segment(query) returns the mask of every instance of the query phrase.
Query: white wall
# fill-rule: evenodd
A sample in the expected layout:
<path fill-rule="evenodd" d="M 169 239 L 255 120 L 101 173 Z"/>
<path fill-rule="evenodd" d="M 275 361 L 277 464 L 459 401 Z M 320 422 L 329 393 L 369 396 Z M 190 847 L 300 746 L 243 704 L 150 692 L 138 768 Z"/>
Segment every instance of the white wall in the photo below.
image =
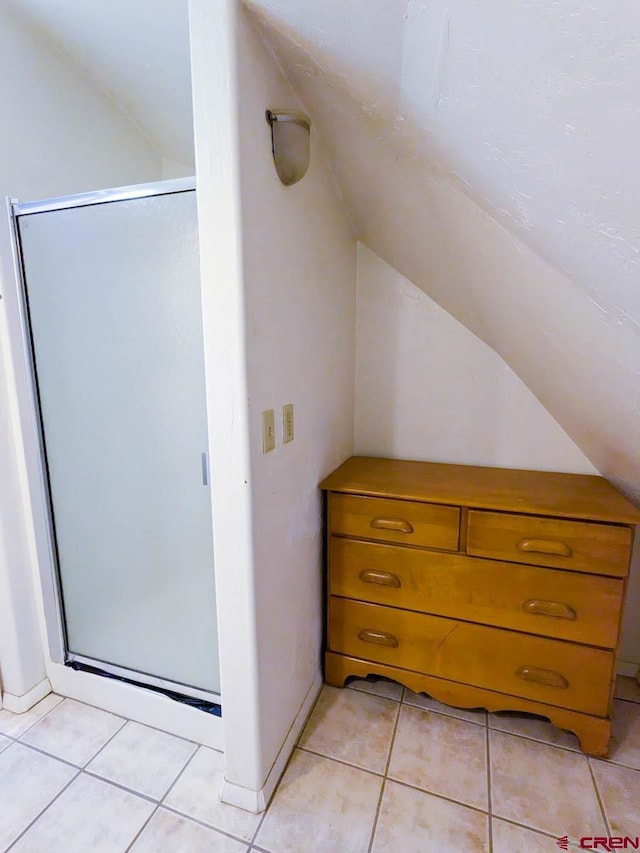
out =
<path fill-rule="evenodd" d="M 358 250 L 355 446 L 358 454 L 467 464 L 597 474 L 595 468 L 501 357 L 419 289 L 361 243 Z"/>
<path fill-rule="evenodd" d="M 326 3 L 317 16 L 317 4 L 287 0 L 259 0 L 262 27 L 307 107 L 314 110 L 359 239 L 495 349 L 508 363 L 599 470 L 640 501 L 640 434 L 636 391 L 640 380 L 640 322 L 633 283 L 640 253 L 630 200 L 640 189 L 629 141 L 637 148 L 640 124 L 631 94 L 636 43 L 628 39 L 628 24 L 637 19 L 638 9 L 628 1 L 599 19 L 591 9 L 568 14 L 574 3 L 543 2 L 505 10 L 503 4 L 465 0 L 447 25 L 442 3 Z M 520 11 L 533 33 L 536 50 L 520 50 Z M 563 116 L 578 109 L 584 126 L 582 135 L 566 133 Z M 637 117 L 635 122 L 622 121 L 628 136 L 609 133 L 620 115 Z M 428 22 L 431 12 L 445 21 L 441 27 Z M 597 125 L 599 145 L 587 144 Z M 527 209 L 537 224 L 527 229 Z"/>
<path fill-rule="evenodd" d="M 355 448 L 358 454 L 470 464 L 598 474 L 597 470 L 502 358 L 447 312 L 363 244 L 358 246 Z M 634 550 L 619 656 L 621 671 L 630 676 L 640 664 L 640 536 Z"/>
<path fill-rule="evenodd" d="M 272 158 L 270 130 L 263 115 L 267 107 L 301 108 L 301 103 L 242 14 L 239 21 L 239 93 L 244 277 L 247 303 L 247 338 L 255 584 L 259 658 L 262 752 L 262 772 L 265 777 L 292 721 L 320 668 L 322 596 L 322 501 L 317 486 L 321 479 L 353 453 L 356 245 L 321 144 L 312 126 L 312 159 L 308 173 L 300 183 L 287 189 L 278 181 Z M 272 408 L 276 410 L 277 450 L 262 455 L 261 411 Z M 295 440 L 282 446 L 282 405 L 293 402 L 295 413 Z"/>
<path fill-rule="evenodd" d="M 0 137 L 0 195 L 8 195 L 26 201 L 154 180 L 161 178 L 161 158 L 114 102 L 103 94 L 46 39 L 37 35 L 15 18 L 8 8 L 0 6 L 0 112 L 3 117 L 3 128 Z"/>
<path fill-rule="evenodd" d="M 9 341 L 6 311 L 6 291 L 2 285 L 3 298 L 0 304 L 0 465 L 1 476 L 0 495 L 0 694 L 5 694 L 0 701 L 0 707 L 9 700 L 8 693 L 16 701 L 45 679 L 45 667 L 32 574 L 33 559 L 32 534 L 29 499 L 23 460 L 24 454 L 19 423 L 18 399 L 13 378 L 13 360 Z M 12 272 L 12 258 L 8 241 L 8 228 L 0 226 L 0 286 Z"/>
<path fill-rule="evenodd" d="M 189 0 L 194 111 L 194 130 L 203 309 L 203 321 L 209 438 L 221 686 L 224 708 L 225 778 L 233 784 L 257 791 L 261 786 L 257 644 L 254 609 L 251 486 L 245 340 L 245 302 L 242 261 L 236 66 L 236 0 Z"/>
<path fill-rule="evenodd" d="M 635 167 L 640 138 L 640 123 L 636 93 L 640 48 L 640 7 L 632 0 L 586 4 L 570 0 L 538 0 L 509 4 L 496 0 L 431 0 L 325 0 L 247 0 L 249 4 L 313 62 L 315 82 L 351 95 L 355 113 L 367 113 L 395 149 L 446 175 L 468 191 L 476 201 L 542 256 L 576 280 L 597 301 L 640 323 L 640 297 L 634 284 L 640 268 L 635 208 L 640 186 L 640 175 Z"/>
<path fill-rule="evenodd" d="M 260 803 L 248 793 L 261 790 L 301 705 L 319 679 L 321 626 L 321 500 L 316 486 L 321 478 L 352 453 L 355 310 L 355 246 L 320 145 L 312 132 L 312 160 L 308 174 L 298 185 L 285 189 L 277 179 L 271 155 L 270 131 L 264 116 L 266 107 L 300 108 L 299 101 L 242 15 L 235 26 L 236 0 L 191 0 L 192 67 L 205 329 L 206 369 L 209 386 L 214 532 L 225 734 L 225 778 L 237 789 L 247 789 L 247 805 Z M 276 409 L 277 449 L 262 455 L 261 411 Z M 295 406 L 295 440 L 282 447 L 281 406 L 289 402 Z"/>
<path fill-rule="evenodd" d="M 0 110 L 4 118 L 0 138 L 0 194 L 30 200 L 161 178 L 160 158 L 116 106 L 87 81 L 47 41 L 31 33 L 4 7 L 0 8 Z M 4 223 L 0 234 L 3 262 L 0 272 L 0 287 L 5 297 L 0 302 L 1 349 L 0 380 L 0 588 L 0 660 L 4 690 L 17 697 L 26 693 L 43 678 L 45 669 L 37 616 L 37 599 L 32 579 L 35 554 L 15 379 L 8 341 L 6 292 L 12 273 L 8 235 Z"/>
<path fill-rule="evenodd" d="M 165 158 L 190 165 L 188 174 L 193 174 L 193 122 L 191 93 L 188 0 L 110 0 L 106 3 L 75 0 L 1 0 L 22 20 L 44 34 L 70 58 L 78 69 L 83 69 L 94 84 L 119 106 Z"/>

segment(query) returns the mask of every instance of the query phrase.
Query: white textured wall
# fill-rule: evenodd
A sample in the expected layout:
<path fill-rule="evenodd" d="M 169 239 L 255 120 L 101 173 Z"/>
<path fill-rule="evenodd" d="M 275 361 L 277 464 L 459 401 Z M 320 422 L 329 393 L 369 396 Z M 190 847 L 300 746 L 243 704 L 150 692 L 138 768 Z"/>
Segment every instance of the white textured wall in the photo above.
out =
<path fill-rule="evenodd" d="M 634 91 L 640 41 L 633 36 L 640 14 L 634 2 L 585 6 L 566 0 L 506 5 L 465 0 L 449 13 L 441 1 L 430 4 L 409 0 L 314 4 L 306 0 L 252 0 L 266 32 L 305 103 L 314 109 L 359 238 L 499 352 L 598 468 L 640 500 L 640 437 L 637 389 L 640 382 L 640 309 L 635 285 L 640 261 L 640 240 L 634 218 L 634 201 L 640 190 L 635 154 L 640 142 L 640 124 Z"/>
<path fill-rule="evenodd" d="M 191 93 L 188 0 L 110 0 L 104 3 L 76 0 L 2 0 L 2 4 L 11 8 L 20 18 L 52 40 L 109 98 L 113 98 L 152 144 L 166 158 L 190 165 L 188 174 L 193 174 L 193 122 Z"/>
<path fill-rule="evenodd" d="M 0 194 L 29 200 L 157 179 L 161 176 L 161 160 L 119 109 L 84 78 L 47 41 L 31 33 L 3 6 L 0 11 L 0 110 L 4 119 L 0 140 Z M 31 577 L 35 557 L 15 381 L 6 324 L 7 298 L 0 301 L 2 338 L 0 376 L 0 661 L 5 690 L 19 696 L 33 687 L 44 675 L 41 639 L 37 627 L 37 597 Z M 5 295 L 12 272 L 5 225 L 0 236 L 3 253 L 0 286 Z"/>
<path fill-rule="evenodd" d="M 361 243 L 358 252 L 355 447 L 358 454 L 467 464 L 597 474 L 590 462 L 500 356 L 420 290 Z"/>
<path fill-rule="evenodd" d="M 502 358 L 423 292 L 362 244 L 358 249 L 355 446 L 358 454 L 470 464 L 599 474 L 592 464 Z M 640 540 L 638 536 L 633 558 L 619 656 L 624 673 L 631 674 L 640 663 Z"/>
<path fill-rule="evenodd" d="M 235 0 L 189 0 L 194 107 L 194 125 L 203 309 L 203 320 L 211 482 L 221 684 L 224 707 L 225 778 L 233 783 L 255 791 L 261 786 L 260 733 L 253 567 L 251 484 L 245 348 L 245 297 L 243 283 L 237 111 Z"/>
<path fill-rule="evenodd" d="M 640 109 L 635 95 L 640 46 L 640 7 L 633 2 L 585 4 L 570 0 L 546 0 L 505 5 L 498 0 L 424 3 L 419 0 L 329 0 L 319 6 L 311 0 L 247 0 L 304 103 L 316 116 L 358 238 L 495 350 L 520 378 L 601 473 L 640 503 L 640 306 L 637 286 L 640 252 L 635 200 L 640 194 L 640 177 L 635 154 L 640 146 Z M 631 625 L 640 604 L 638 561 L 632 579 L 627 625 Z M 640 637 L 625 633 L 624 657 L 640 661 Z"/>
<path fill-rule="evenodd" d="M 575 0 L 525 0 L 507 5 L 499 0 L 461 0 L 453 5 L 445 0 L 328 0 L 320 5 L 312 0 L 248 0 L 250 4 L 301 47 L 316 62 L 315 79 L 351 94 L 356 110 L 367 111 L 396 149 L 442 171 L 465 187 L 476 200 L 547 259 L 577 280 L 595 299 L 640 322 L 640 297 L 634 284 L 640 268 L 640 243 L 635 214 L 640 178 L 635 162 L 640 140 L 640 107 L 636 96 L 640 49 L 640 7 L 633 1 L 586 3 Z"/>
<path fill-rule="evenodd" d="M 13 364 L 6 317 L 6 295 L 2 286 L 3 298 L 0 302 L 0 553 L 0 693 L 21 697 L 45 678 L 45 668 L 34 586 L 30 511 L 25 471 L 22 463 L 23 449 L 19 424 L 18 400 L 13 378 Z M 0 286 L 11 271 L 11 256 L 7 247 L 8 233 L 5 227 L 0 234 Z"/>
<path fill-rule="evenodd" d="M 308 173 L 300 183 L 286 189 L 278 180 L 272 160 L 270 130 L 263 115 L 267 107 L 301 108 L 297 97 L 242 14 L 238 46 L 243 253 L 247 327 L 246 331 L 252 484 L 255 597 L 257 627 L 262 771 L 265 777 L 307 692 L 320 670 L 322 622 L 322 505 L 318 482 L 353 452 L 356 246 L 323 151 L 312 127 L 312 159 Z M 267 455 L 262 454 L 261 411 L 275 408 L 277 447 Z M 295 440 L 282 445 L 282 405 L 293 402 L 295 414 Z"/>
<path fill-rule="evenodd" d="M 225 780 L 250 792 L 260 790 L 306 694 L 320 672 L 322 548 L 319 480 L 352 453 L 356 248 L 320 146 L 314 136 L 311 166 L 304 180 L 289 189 L 280 185 L 272 161 L 270 131 L 264 117 L 266 107 L 299 107 L 299 101 L 243 15 L 236 23 L 236 0 L 191 0 L 195 132 L 208 394 L 215 554 L 225 738 Z M 277 449 L 262 455 L 261 411 L 276 409 Z M 282 446 L 281 406 L 295 404 L 295 441 Z"/>
<path fill-rule="evenodd" d="M 119 107 L 101 91 L 43 37 L 37 35 L 14 16 L 7 7 L 0 6 L 0 109 L 4 123 L 0 137 L 0 196 L 7 195 L 26 201 L 160 179 L 162 173 L 161 158 Z"/>

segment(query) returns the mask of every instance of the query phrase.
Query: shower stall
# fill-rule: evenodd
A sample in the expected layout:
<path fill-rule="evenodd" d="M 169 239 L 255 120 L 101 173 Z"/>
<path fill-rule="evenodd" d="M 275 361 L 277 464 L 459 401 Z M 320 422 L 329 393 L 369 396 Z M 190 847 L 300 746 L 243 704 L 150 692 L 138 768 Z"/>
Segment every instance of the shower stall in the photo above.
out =
<path fill-rule="evenodd" d="M 144 685 L 210 708 L 220 703 L 220 692 L 207 425 L 195 181 L 181 179 L 37 202 L 9 203 L 17 262 L 14 324 L 20 331 L 22 369 L 30 392 L 22 413 L 46 625 L 51 661 Z"/>

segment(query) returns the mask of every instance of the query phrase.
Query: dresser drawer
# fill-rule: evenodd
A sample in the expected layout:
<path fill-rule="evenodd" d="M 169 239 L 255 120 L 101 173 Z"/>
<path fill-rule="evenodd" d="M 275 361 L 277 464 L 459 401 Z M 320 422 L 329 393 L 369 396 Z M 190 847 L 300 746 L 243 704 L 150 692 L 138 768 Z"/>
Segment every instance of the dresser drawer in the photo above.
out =
<path fill-rule="evenodd" d="M 462 555 L 423 551 L 388 545 L 331 537 L 329 543 L 329 592 L 333 595 L 439 615 L 615 649 L 623 594 L 623 580 L 467 557 Z"/>
<path fill-rule="evenodd" d="M 629 527 L 483 511 L 469 511 L 467 549 L 469 554 L 478 556 L 620 577 L 626 576 L 630 560 L 631 532 Z"/>
<path fill-rule="evenodd" d="M 459 508 L 409 501 L 331 493 L 329 497 L 329 525 L 332 532 L 344 535 L 396 543 L 429 547 L 454 551 L 458 549 L 460 512 Z"/>
<path fill-rule="evenodd" d="M 611 652 L 565 642 L 423 614 L 332 597 L 329 606 L 329 647 L 331 651 L 427 674 L 600 716 L 607 716 L 614 657 Z"/>

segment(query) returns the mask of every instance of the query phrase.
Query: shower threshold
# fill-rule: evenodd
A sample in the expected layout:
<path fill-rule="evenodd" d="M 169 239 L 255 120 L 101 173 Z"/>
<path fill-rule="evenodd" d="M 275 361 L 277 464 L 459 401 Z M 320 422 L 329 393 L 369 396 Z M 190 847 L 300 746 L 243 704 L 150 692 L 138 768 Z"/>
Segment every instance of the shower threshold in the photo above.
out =
<path fill-rule="evenodd" d="M 65 662 L 65 666 L 77 671 L 81 671 L 126 683 L 163 695 L 175 701 L 193 708 L 218 717 L 222 717 L 222 708 L 219 694 L 201 690 L 190 686 L 180 684 L 143 673 L 136 672 L 114 665 L 70 653 Z"/>

